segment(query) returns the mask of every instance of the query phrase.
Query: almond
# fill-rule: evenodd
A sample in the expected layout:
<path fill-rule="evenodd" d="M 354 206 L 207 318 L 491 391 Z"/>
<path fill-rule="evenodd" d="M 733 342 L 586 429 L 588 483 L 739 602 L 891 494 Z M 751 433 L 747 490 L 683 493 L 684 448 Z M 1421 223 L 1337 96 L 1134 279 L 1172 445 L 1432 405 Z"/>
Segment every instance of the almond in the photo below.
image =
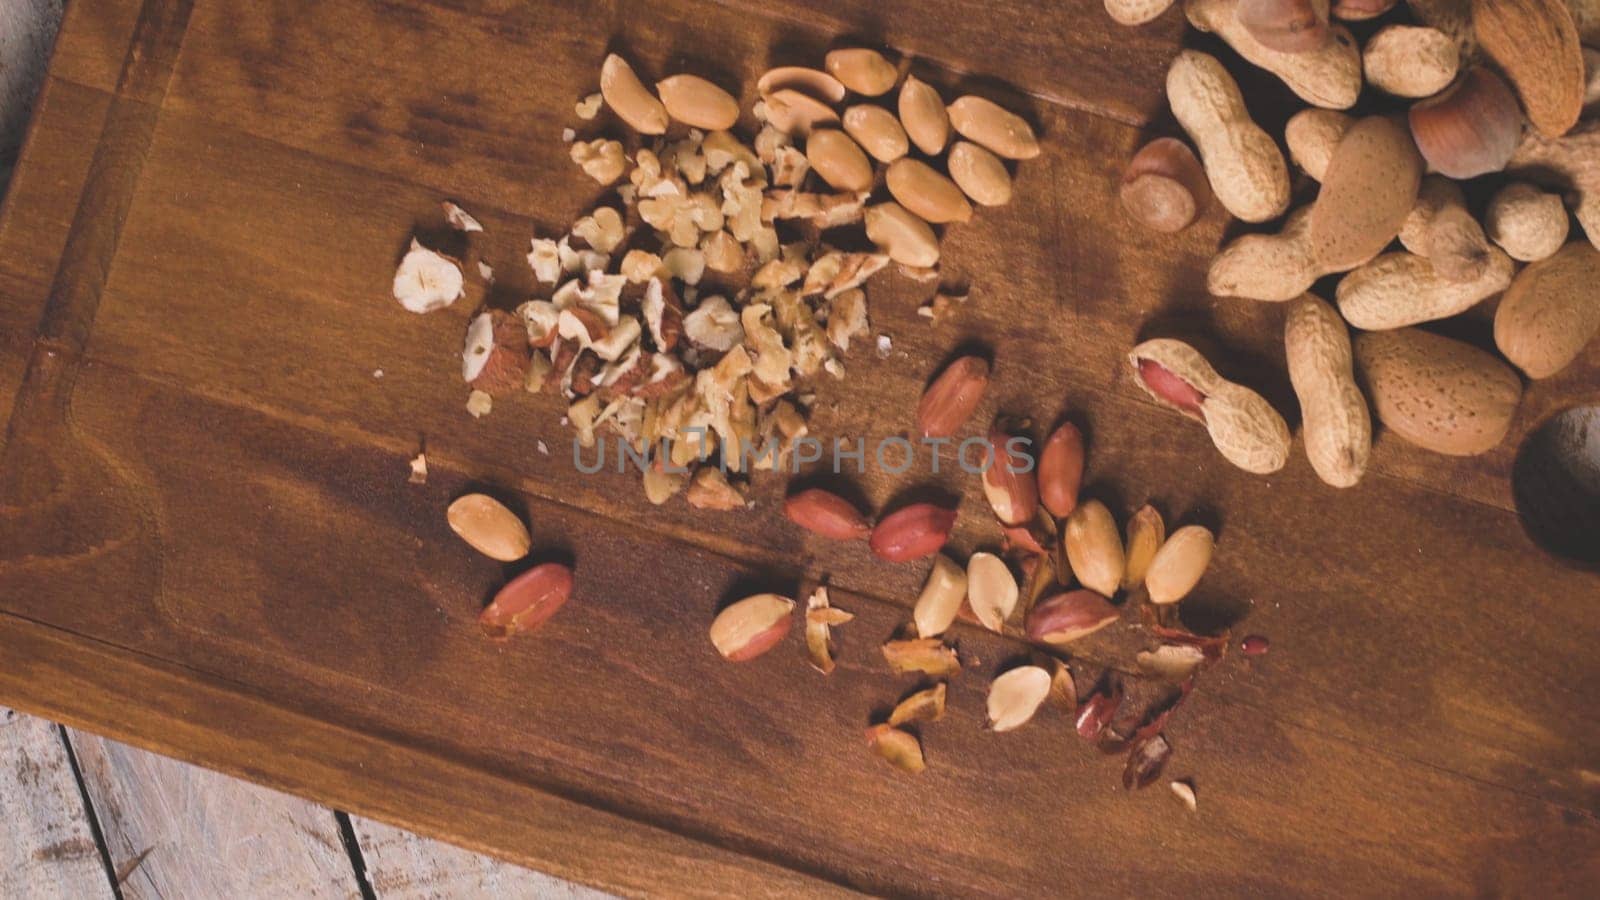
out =
<path fill-rule="evenodd" d="M 805 152 L 813 170 L 832 187 L 840 191 L 859 192 L 870 190 L 873 183 L 873 168 L 865 153 L 851 138 L 842 131 L 831 129 L 814 129 L 806 140 Z"/>
<path fill-rule="evenodd" d="M 763 97 L 768 120 L 773 127 L 792 137 L 805 136 L 817 127 L 837 124 L 839 120 L 837 113 L 827 104 L 809 95 L 790 88 L 783 88 Z"/>
<path fill-rule="evenodd" d="M 1015 608 L 1019 595 L 1018 584 L 1004 561 L 990 553 L 978 552 L 969 559 L 966 576 L 968 603 L 980 624 L 994 632 L 1003 632 L 1005 623 Z"/>
<path fill-rule="evenodd" d="M 967 595 L 968 580 L 966 572 L 947 556 L 940 554 L 935 556 L 933 565 L 913 610 L 913 620 L 919 637 L 930 638 L 943 634 L 955 620 Z"/>
<path fill-rule="evenodd" d="M 1105 627 L 1116 621 L 1120 616 L 1119 610 L 1099 594 L 1091 590 L 1080 589 L 1055 595 L 1036 604 L 1027 619 L 1026 632 L 1030 640 L 1057 645 L 1069 643 Z"/>
<path fill-rule="evenodd" d="M 866 48 L 845 48 L 832 51 L 826 55 L 824 64 L 829 73 L 851 90 L 864 96 L 879 96 L 891 90 L 898 77 L 898 71 L 880 52 Z"/>
<path fill-rule="evenodd" d="M 1424 163 L 1405 127 L 1386 117 L 1372 116 L 1355 122 L 1336 146 L 1310 214 L 1309 237 L 1322 271 L 1344 271 L 1368 262 L 1398 235 L 1418 196 Z"/>
<path fill-rule="evenodd" d="M 914 774 L 924 771 L 926 766 L 920 744 L 914 735 L 888 724 L 880 724 L 867 729 L 866 736 L 869 747 L 898 769 Z"/>
<path fill-rule="evenodd" d="M 981 401 L 988 384 L 989 366 L 987 360 L 977 356 L 964 356 L 950 363 L 934 380 L 924 392 L 917 411 L 917 427 L 922 437 L 952 437 L 970 417 Z"/>
<path fill-rule="evenodd" d="M 902 158 L 889 165 L 886 174 L 886 183 L 890 193 L 904 207 L 930 223 L 938 224 L 969 221 L 972 215 L 971 205 L 959 187 L 947 177 L 918 159 Z"/>
<path fill-rule="evenodd" d="M 724 131 L 734 126 L 740 116 L 737 100 L 729 93 L 706 79 L 691 74 L 677 74 L 657 82 L 656 89 L 667 112 L 672 119 L 693 127 L 711 131 Z"/>
<path fill-rule="evenodd" d="M 949 122 L 956 132 L 1002 157 L 1017 160 L 1034 158 L 1040 154 L 1040 147 L 1031 127 L 1024 119 L 989 100 L 969 94 L 958 99 L 948 107 Z"/>
<path fill-rule="evenodd" d="M 459 537 L 483 555 L 502 562 L 516 561 L 527 555 L 531 546 L 531 538 L 527 529 L 519 518 L 500 502 L 484 494 L 475 493 L 461 496 L 451 503 L 447 511 L 447 523 Z"/>
<path fill-rule="evenodd" d="M 1088 500 L 1078 505 L 1069 517 L 1063 530 L 1064 550 L 1073 573 L 1083 586 L 1107 597 L 1112 596 L 1118 590 L 1125 568 L 1125 557 L 1120 534 L 1110 511 L 1099 500 Z"/>
<path fill-rule="evenodd" d="M 870 534 L 869 545 L 873 553 L 883 559 L 893 562 L 914 561 L 937 553 L 945 544 L 956 519 L 958 512 L 929 503 L 920 503 L 904 507 L 880 520 Z"/>
<path fill-rule="evenodd" d="M 1560 137 L 1577 123 L 1584 105 L 1585 67 L 1580 41 L 1570 6 L 1562 0 L 1473 0 L 1472 25 L 1480 45 L 1515 85 L 1530 122 L 1546 137 Z"/>
<path fill-rule="evenodd" d="M 789 495 L 784 502 L 784 513 L 792 522 L 814 533 L 837 540 L 858 540 L 866 538 L 872 531 L 865 517 L 850 502 L 835 494 L 819 488 L 812 488 Z"/>
<path fill-rule="evenodd" d="M 898 112 L 901 123 L 909 138 L 922 152 L 931 156 L 936 155 L 943 150 L 949 138 L 950 124 L 949 116 L 943 101 L 934 87 L 908 74 L 898 96 Z"/>
<path fill-rule="evenodd" d="M 610 54 L 603 63 L 600 78 L 601 93 L 607 105 L 628 125 L 641 134 L 654 135 L 665 133 L 669 122 L 667 110 L 660 100 L 645 86 L 628 63 L 616 54 Z"/>
<path fill-rule="evenodd" d="M 1501 299 L 1494 318 L 1494 338 L 1502 354 L 1534 380 L 1554 375 L 1571 363 L 1600 330 L 1600 306 L 1595 293 L 1600 282 L 1600 252 L 1587 242 L 1573 241 L 1553 255 L 1522 270 Z"/>
<path fill-rule="evenodd" d="M 1521 398 L 1522 384 L 1513 370 L 1496 357 L 1468 344 L 1413 328 L 1356 334 L 1355 357 L 1378 419 L 1400 437 L 1423 448 L 1448 455 L 1467 456 L 1483 453 L 1499 444 L 1507 432 Z"/>
<path fill-rule="evenodd" d="M 955 651 L 937 638 L 920 638 L 904 640 L 892 640 L 881 646 L 883 657 L 896 674 L 922 674 L 934 677 L 945 677 L 959 673 L 961 666 Z"/>
<path fill-rule="evenodd" d="M 1017 728 L 1029 721 L 1051 691 L 1051 678 L 1049 672 L 1038 666 L 1029 665 L 1011 669 L 1001 674 L 992 682 L 987 702 L 988 728 L 996 732 L 1003 732 Z"/>
<path fill-rule="evenodd" d="M 1009 202 L 1012 195 L 1011 177 L 1000 159 L 985 148 L 967 141 L 957 141 L 950 149 L 947 160 L 947 165 L 951 178 L 972 201 L 984 206 L 1001 206 Z"/>
<path fill-rule="evenodd" d="M 888 163 L 906 155 L 909 150 L 909 138 L 895 115 L 882 107 L 870 104 L 861 104 L 848 108 L 841 119 L 845 132 L 858 142 L 864 151 L 880 162 Z"/>
<path fill-rule="evenodd" d="M 506 640 L 516 634 L 533 630 L 553 616 L 569 599 L 573 585 L 572 569 L 558 563 L 544 563 L 514 578 L 498 591 L 490 604 L 479 616 L 480 627 L 489 637 Z"/>
<path fill-rule="evenodd" d="M 1128 521 L 1126 545 L 1126 563 L 1121 584 L 1124 589 L 1132 590 L 1144 582 L 1150 563 L 1165 541 L 1165 526 L 1160 513 L 1147 503 Z"/>
<path fill-rule="evenodd" d="M 896 202 L 885 202 L 867 208 L 864 214 L 866 234 L 892 260 L 903 265 L 925 268 L 936 265 L 940 257 L 939 240 L 931 226 Z"/>
<path fill-rule="evenodd" d="M 1190 592 L 1208 567 L 1213 552 L 1214 537 L 1211 531 L 1200 525 L 1189 525 L 1178 529 L 1162 545 L 1151 560 L 1144 578 L 1144 583 L 1152 603 L 1163 605 L 1178 602 Z"/>
<path fill-rule="evenodd" d="M 1046 509 L 1057 518 L 1068 518 L 1076 506 L 1083 476 L 1085 453 L 1081 431 L 1068 421 L 1059 426 L 1046 441 L 1039 457 L 1038 482 L 1040 497 Z"/>
<path fill-rule="evenodd" d="M 733 662 L 747 661 L 767 652 L 786 636 L 792 623 L 793 600 L 776 594 L 765 593 L 749 596 L 730 605 L 717 615 L 710 628 L 710 638 L 719 653 L 726 659 Z"/>
<path fill-rule="evenodd" d="M 831 103 L 842 102 L 846 93 L 845 86 L 837 78 L 825 72 L 807 67 L 785 66 L 769 70 L 758 79 L 757 92 L 764 96 L 781 89 L 793 89 L 810 95 L 820 101 Z"/>
<path fill-rule="evenodd" d="M 985 496 L 999 521 L 1005 526 L 1019 526 L 1033 521 L 1039 505 L 1039 491 L 1033 461 L 1024 453 L 1017 452 L 1012 446 L 1013 436 L 996 426 L 989 434 L 989 452 L 986 468 L 980 476 Z"/>

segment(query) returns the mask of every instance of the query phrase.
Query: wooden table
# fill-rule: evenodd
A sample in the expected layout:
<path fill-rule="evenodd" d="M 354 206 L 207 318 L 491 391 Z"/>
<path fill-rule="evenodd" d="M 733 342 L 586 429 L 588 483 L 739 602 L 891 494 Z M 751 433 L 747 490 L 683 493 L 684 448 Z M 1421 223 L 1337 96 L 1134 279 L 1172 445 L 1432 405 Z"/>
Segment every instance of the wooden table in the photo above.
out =
<path fill-rule="evenodd" d="M 1291 411 L 1276 307 L 1206 297 L 1201 272 L 1226 228 L 1219 212 L 1178 238 L 1154 238 L 1125 222 L 1112 200 L 1122 161 L 1150 134 L 1164 130 L 1161 73 L 1184 34 L 1176 13 L 1138 31 L 1115 28 L 1092 0 L 1043 5 L 969 0 L 540 4 L 504 0 L 269 2 L 74 0 L 0 228 L 0 412 L 9 420 L 0 480 L 0 702 L 622 893 L 723 894 L 1406 893 L 1583 893 L 1600 879 L 1597 577 L 1534 548 L 1514 513 L 1508 476 L 1521 437 L 1559 407 L 1600 400 L 1600 349 L 1530 391 L 1508 444 L 1481 459 L 1446 460 L 1382 436 L 1363 484 L 1339 493 L 1318 483 L 1301 455 L 1272 478 L 1248 477 L 1219 460 L 1201 431 L 1148 402 L 1129 381 L 1121 356 L 1139 336 L 1179 328 L 1208 333 L 1239 376 Z M 872 283 L 873 330 L 893 336 L 889 358 L 855 349 L 845 386 L 823 385 L 813 428 L 825 435 L 889 436 L 909 426 L 909 399 L 957 343 L 994 347 L 997 375 L 979 419 L 1003 410 L 1047 420 L 1073 409 L 1091 434 L 1090 490 L 1124 515 L 1150 495 L 1173 520 L 1201 515 L 1221 523 L 1219 557 L 1195 605 L 1273 637 L 1272 653 L 1251 665 L 1233 657 L 1207 678 L 1168 733 L 1178 750 L 1168 775 L 1193 777 L 1201 808 L 1190 816 L 1160 789 L 1124 794 L 1114 764 L 1077 742 L 1059 715 L 999 737 L 980 730 L 987 676 L 1024 648 L 971 630 L 960 637 L 973 666 L 952 684 L 952 716 L 923 731 L 931 769 L 916 779 L 892 771 L 861 746 L 862 726 L 912 685 L 885 673 L 875 647 L 902 622 L 924 572 L 802 536 L 776 513 L 784 479 L 756 479 L 753 512 L 718 515 L 646 504 L 634 475 L 577 476 L 554 398 L 526 398 L 474 422 L 454 371 L 468 309 L 411 317 L 386 292 L 412 223 L 448 195 L 482 218 L 497 271 L 514 280 L 530 233 L 558 234 L 593 200 L 558 139 L 610 47 L 657 75 L 688 68 L 748 86 L 770 62 L 813 62 L 842 35 L 862 37 L 923 56 L 939 86 L 1018 84 L 1047 141 L 1043 157 L 1021 166 L 1016 201 L 948 234 L 946 278 L 970 281 L 974 299 L 938 328 L 914 313 L 927 288 L 892 274 Z M 447 500 L 485 483 L 519 501 L 542 554 L 576 560 L 578 596 L 540 635 L 499 647 L 480 638 L 472 618 L 507 572 L 466 550 L 444 526 Z M 839 631 L 842 666 L 829 678 L 810 671 L 794 644 L 746 666 L 721 663 L 704 635 L 717 604 L 739 590 L 825 574 L 857 621 Z M 864 474 L 860 493 L 880 509 L 913 483 L 964 493 L 957 551 L 994 540 L 978 490 L 957 475 L 931 476 Z M 425 441 L 433 471 L 425 486 L 407 484 L 407 462 Z M 1087 661 L 1110 661 L 1115 633 L 1081 648 Z"/>

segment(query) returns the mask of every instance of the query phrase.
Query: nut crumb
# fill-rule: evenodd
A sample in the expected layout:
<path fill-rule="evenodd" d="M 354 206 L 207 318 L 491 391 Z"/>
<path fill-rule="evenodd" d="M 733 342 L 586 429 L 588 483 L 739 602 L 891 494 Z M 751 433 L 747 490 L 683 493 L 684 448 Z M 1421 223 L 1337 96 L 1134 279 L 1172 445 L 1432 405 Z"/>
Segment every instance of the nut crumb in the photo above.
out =
<path fill-rule="evenodd" d="M 489 413 L 492 408 L 492 399 L 488 393 L 480 390 L 473 390 L 469 395 L 466 405 L 467 411 L 475 418 L 481 418 Z"/>
<path fill-rule="evenodd" d="M 380 368 L 373 370 L 372 377 L 376 379 L 382 379 L 384 376 L 384 371 Z"/>
<path fill-rule="evenodd" d="M 876 352 L 878 357 L 886 359 L 891 355 L 893 345 L 891 336 L 884 334 L 879 334 L 876 338 Z"/>
<path fill-rule="evenodd" d="M 478 271 L 480 276 L 487 284 L 494 284 L 494 274 L 492 266 L 480 260 L 477 264 Z"/>
<path fill-rule="evenodd" d="M 478 221 L 458 205 L 450 201 L 446 200 L 441 202 L 441 206 L 445 214 L 447 223 L 453 228 L 462 232 L 482 232 L 484 229 Z"/>
<path fill-rule="evenodd" d="M 1174 780 L 1169 783 L 1169 787 L 1177 799 L 1192 813 L 1197 812 L 1197 797 L 1191 784 L 1182 780 Z"/>
<path fill-rule="evenodd" d="M 578 118 L 586 121 L 594 119 L 598 115 L 602 102 L 602 95 L 598 93 L 593 93 L 578 101 L 575 107 L 575 113 Z"/>
<path fill-rule="evenodd" d="M 561 139 L 563 143 L 571 144 L 576 138 L 576 131 L 569 127 L 563 129 L 561 133 Z"/>
<path fill-rule="evenodd" d="M 536 440 L 536 448 L 540 454 L 546 456 L 550 455 L 549 449 L 546 443 L 542 440 Z"/>
<path fill-rule="evenodd" d="M 419 452 L 416 457 L 410 460 L 410 474 L 408 478 L 408 483 L 415 484 L 422 484 L 426 483 L 428 472 L 426 457 L 424 452 Z"/>

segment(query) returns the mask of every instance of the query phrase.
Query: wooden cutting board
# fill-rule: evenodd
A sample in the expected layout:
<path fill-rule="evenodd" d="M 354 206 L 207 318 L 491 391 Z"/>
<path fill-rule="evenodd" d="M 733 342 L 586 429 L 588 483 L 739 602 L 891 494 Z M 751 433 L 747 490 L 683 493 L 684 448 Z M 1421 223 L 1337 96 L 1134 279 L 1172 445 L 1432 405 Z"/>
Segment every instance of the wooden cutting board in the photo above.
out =
<path fill-rule="evenodd" d="M 1142 30 L 1113 27 L 1095 0 L 1042 4 L 969 0 L 656 2 L 73 0 L 0 227 L 0 404 L 8 423 L 0 477 L 0 701 L 623 894 L 702 894 L 1412 894 L 1578 893 L 1600 880 L 1599 577 L 1546 556 L 1525 537 L 1508 480 L 1522 437 L 1558 408 L 1600 400 L 1600 347 L 1559 377 L 1532 387 L 1507 444 L 1476 460 L 1439 458 L 1382 436 L 1368 478 L 1347 492 L 1324 487 L 1299 452 L 1280 474 L 1251 477 L 1222 462 L 1199 428 L 1148 401 L 1130 381 L 1121 357 L 1140 336 L 1177 330 L 1207 334 L 1229 372 L 1293 411 L 1281 350 L 1281 309 L 1205 295 L 1203 268 L 1227 228 L 1219 211 L 1179 237 L 1159 238 L 1130 226 L 1113 202 L 1122 163 L 1151 134 L 1166 132 L 1161 73 L 1184 35 L 1177 12 Z M 560 233 L 596 199 L 558 139 L 611 48 L 653 76 L 689 69 L 747 89 L 770 63 L 815 63 L 830 44 L 854 37 L 925 57 L 927 77 L 948 91 L 1011 86 L 1046 138 L 1043 157 L 1020 165 L 1016 201 L 948 232 L 945 278 L 970 283 L 973 300 L 937 328 L 914 312 L 929 288 L 888 273 L 871 284 L 873 331 L 893 337 L 889 356 L 853 349 L 846 383 L 819 385 L 815 432 L 885 438 L 910 426 L 912 399 L 941 360 L 967 342 L 995 350 L 996 378 L 976 421 L 1002 410 L 1047 422 L 1070 410 L 1090 434 L 1089 490 L 1124 516 L 1149 497 L 1172 519 L 1219 523 L 1220 549 L 1193 611 L 1273 638 L 1272 653 L 1250 663 L 1234 654 L 1207 676 L 1167 732 L 1177 749 L 1167 776 L 1193 778 L 1200 810 L 1190 815 L 1161 786 L 1132 794 L 1058 714 L 1002 736 L 981 731 L 987 679 L 1024 647 L 967 629 L 947 720 L 922 729 L 931 768 L 915 778 L 892 771 L 863 747 L 862 727 L 915 684 L 888 675 L 875 648 L 903 622 L 925 572 L 802 535 L 778 514 L 783 478 L 756 478 L 751 512 L 722 514 L 647 505 L 634 474 L 577 475 L 554 398 L 519 398 L 474 421 L 456 372 L 468 308 L 413 317 L 388 297 L 389 277 L 414 223 L 450 196 L 485 222 L 485 253 L 510 289 L 525 283 L 527 238 Z M 500 646 L 480 638 L 473 617 L 509 570 L 467 551 L 443 523 L 449 499 L 483 485 L 514 501 L 532 525 L 539 558 L 575 561 L 577 597 L 539 635 Z M 841 667 L 827 678 L 808 669 L 796 640 L 750 665 L 723 664 L 705 637 L 714 609 L 734 593 L 825 575 L 857 621 L 839 630 Z M 875 509 L 929 483 L 963 498 L 956 553 L 996 539 L 974 483 L 922 460 L 913 472 L 852 479 Z M 1086 640 L 1082 660 L 1109 663 L 1130 632 Z M 433 471 L 425 486 L 407 484 L 408 460 L 425 443 Z M 1264 110 L 1285 105 L 1283 90 L 1252 74 Z"/>

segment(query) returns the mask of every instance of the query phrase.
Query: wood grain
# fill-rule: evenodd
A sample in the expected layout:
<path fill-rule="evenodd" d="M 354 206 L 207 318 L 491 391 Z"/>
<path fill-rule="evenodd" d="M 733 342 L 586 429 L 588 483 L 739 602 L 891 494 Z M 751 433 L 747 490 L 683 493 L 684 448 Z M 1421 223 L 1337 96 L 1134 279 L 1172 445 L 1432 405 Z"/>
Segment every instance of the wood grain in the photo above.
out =
<path fill-rule="evenodd" d="M 113 897 L 112 890 L 73 774 L 60 728 L 47 721 L 0 707 L 0 815 L 6 823 L 6 838 L 0 841 L 0 896 L 68 900 Z"/>
<path fill-rule="evenodd" d="M 556 900 L 602 900 L 610 895 L 559 880 L 547 875 L 503 863 L 366 818 L 352 817 L 354 832 L 364 858 L 367 878 L 378 900 L 424 900 L 441 897 L 494 897 Z"/>
<path fill-rule="evenodd" d="M 1105 876 L 1097 861 L 1173 832 L 1184 811 L 1156 792 L 1125 800 L 1115 785 L 1115 764 L 1078 745 L 1060 718 L 1000 739 L 979 730 L 986 678 L 1019 648 L 975 631 L 959 635 L 971 669 L 952 685 L 952 721 L 924 731 L 934 768 L 913 787 L 867 753 L 858 736 L 868 717 L 912 685 L 884 673 L 875 645 L 905 620 L 905 609 L 840 591 L 836 603 L 859 616 L 841 632 L 841 669 L 826 681 L 808 670 L 795 644 L 749 667 L 721 663 L 703 633 L 718 599 L 788 579 L 550 502 L 531 501 L 526 509 L 549 554 L 578 558 L 578 599 L 537 637 L 501 648 L 485 645 L 470 628 L 476 604 L 502 578 L 500 566 L 464 556 L 434 511 L 471 482 L 446 463 L 420 488 L 404 483 L 404 458 L 283 427 L 273 420 L 91 366 L 82 374 L 83 395 L 118 399 L 79 407 L 81 427 L 119 429 L 106 436 L 127 468 L 155 485 L 166 565 L 149 648 L 238 684 L 267 683 L 333 722 L 504 774 L 509 783 L 581 789 L 584 802 L 876 892 L 904 891 L 935 877 L 949 894 L 990 894 Z M 1531 856 L 1483 861 L 1477 835 L 1485 820 L 1538 848 L 1584 855 L 1600 837 L 1589 815 L 1416 761 L 1365 734 L 1327 735 L 1327 720 L 1308 726 L 1247 700 L 1258 689 L 1353 675 L 1334 653 L 1267 622 L 1279 646 L 1260 666 L 1233 665 L 1210 679 L 1169 733 L 1183 754 L 1176 774 L 1193 774 L 1207 790 L 1207 819 L 1182 862 L 1123 871 L 1121 886 L 1172 892 L 1200 882 L 1236 892 L 1258 882 L 1301 893 L 1337 876 L 1353 893 L 1381 892 L 1392 878 L 1422 893 L 1474 892 L 1494 875 L 1521 885 L 1554 884 Z M 413 803 L 422 817 L 443 806 L 460 836 L 490 833 L 458 817 L 483 808 L 456 789 L 432 802 L 412 769 L 370 762 L 319 788 L 323 802 Z M 140 602 L 131 595 L 120 608 L 28 606 L 27 615 L 119 643 Z M 265 757 L 235 743 L 226 755 L 251 761 L 254 778 L 277 766 L 310 773 L 338 758 L 373 760 L 375 749 L 306 747 L 308 736 Z M 1408 687 L 1394 669 L 1342 686 L 1344 699 L 1327 717 Z M 121 702 L 122 691 L 88 690 L 74 666 L 29 678 L 97 702 Z M 363 580 L 338 582 L 339 602 L 328 604 L 337 576 L 330 566 L 360 548 L 367 562 Z M 560 847 L 505 839 L 499 849 L 542 868 Z M 1464 716 L 1507 701 L 1477 680 Z M 1048 838 L 1017 840 L 1016 822 L 1053 821 Z M 959 843 L 943 828 L 903 829 L 903 821 L 960 822 Z M 526 817 L 523 802 L 497 797 L 485 811 Z M 1361 839 L 1376 822 L 1409 840 Z M 243 585 L 249 604 L 214 591 L 224 581 Z M 1549 725 L 1549 741 L 1521 735 L 1544 749 L 1573 726 Z M 1351 882 L 1344 870 L 1370 871 L 1377 882 Z M 616 865 L 598 850 L 579 865 Z M 373 792 L 367 779 L 407 779 Z M 197 725 L 163 740 L 197 740 Z M 998 861 L 985 849 L 1004 843 L 1012 852 Z M 553 871 L 569 878 L 574 859 L 561 859 Z M 294 513 L 316 497 L 316 519 Z M 1059 798 L 1074 798 L 1063 822 Z"/>
<path fill-rule="evenodd" d="M 321 898 L 359 896 L 354 874 L 333 813 L 312 803 L 108 740 L 88 732 L 69 731 L 82 770 L 86 791 L 97 812 L 123 898 L 266 896 Z"/>
<path fill-rule="evenodd" d="M 0 465 L 0 632 L 21 663 L 0 675 L 0 698 L 619 893 L 1053 894 L 1091 879 L 1117 893 L 1575 893 L 1596 872 L 1547 866 L 1547 859 L 1595 860 L 1599 726 L 1592 718 L 1595 575 L 1555 564 L 1523 536 L 1505 481 L 1519 438 L 1551 408 L 1600 395 L 1600 349 L 1590 348 L 1562 389 L 1536 387 L 1508 445 L 1479 460 L 1447 460 L 1380 439 L 1374 472 L 1356 490 L 1331 492 L 1299 457 L 1272 478 L 1249 478 L 1222 463 L 1200 429 L 1149 403 L 1129 381 L 1122 353 L 1143 335 L 1200 332 L 1234 375 L 1291 411 L 1276 308 L 1206 297 L 1202 268 L 1225 231 L 1218 212 L 1178 238 L 1153 240 L 1123 220 L 1112 198 L 1123 161 L 1146 136 L 1133 109 L 1159 105 L 1137 73 L 1160 72 L 1178 37 L 1123 44 L 1134 73 L 1077 110 L 1039 100 L 1099 79 L 1087 45 L 1107 33 L 1077 5 L 1036 15 L 893 16 L 885 29 L 739 4 L 549 5 L 332 1 L 311 17 L 291 4 L 196 3 L 186 19 L 148 5 L 129 21 L 117 0 L 84 0 L 110 6 L 97 19 L 69 18 L 47 101 L 66 120 L 40 135 L 100 134 L 82 178 L 24 159 L 19 189 L 72 199 L 60 248 L 87 239 L 70 266 L 9 252 L 26 234 L 4 216 L 0 255 L 26 290 L 14 314 L 28 360 Z M 847 383 L 820 385 L 815 432 L 876 440 L 910 427 L 909 398 L 957 345 L 994 349 L 997 374 L 974 428 L 996 412 L 1078 417 L 1090 435 L 1090 490 L 1123 515 L 1152 496 L 1172 520 L 1220 524 L 1219 554 L 1190 615 L 1272 635 L 1273 654 L 1252 666 L 1236 659 L 1209 678 L 1170 733 L 1203 798 L 1198 819 L 1155 791 L 1123 798 L 1112 765 L 1077 745 L 1059 719 L 999 737 L 978 731 L 985 677 L 1027 648 L 964 631 L 971 672 L 952 686 L 953 719 L 924 731 L 932 768 L 910 783 L 866 753 L 859 731 L 910 686 L 883 673 L 875 646 L 903 622 L 924 568 L 877 564 L 860 548 L 809 541 L 776 513 L 784 479 L 757 477 L 754 512 L 723 516 L 646 505 L 633 474 L 577 475 L 551 398 L 521 398 L 474 422 L 455 374 L 467 305 L 424 318 L 399 312 L 385 288 L 412 224 L 450 195 L 476 214 L 508 301 L 527 288 L 526 238 L 557 233 L 595 199 L 556 139 L 607 47 L 625 50 L 651 77 L 688 67 L 735 87 L 859 27 L 960 67 L 1005 74 L 1065 28 L 1081 28 L 1028 83 L 1046 153 L 1018 167 L 1017 201 L 946 234 L 946 279 L 971 283 L 974 299 L 938 329 L 914 313 L 928 289 L 889 273 L 871 285 L 874 331 L 894 338 L 889 358 L 851 353 Z M 491 647 L 471 627 L 480 602 L 513 571 L 470 556 L 447 531 L 439 510 L 469 488 L 491 488 L 529 516 L 539 553 L 577 563 L 578 597 L 537 638 Z M 737 593 L 827 575 L 858 620 L 842 630 L 841 669 L 828 681 L 806 670 L 796 647 L 745 667 L 721 664 L 703 634 L 717 605 Z M 970 481 L 922 462 L 902 476 L 873 471 L 840 479 L 878 510 L 920 485 L 962 501 L 955 553 L 991 546 L 996 537 Z M 1084 643 L 1084 666 L 1122 656 L 1144 636 L 1123 626 Z M 150 46 L 106 78 L 95 59 L 121 36 Z M 427 486 L 407 485 L 405 461 L 425 442 L 435 471 Z M 941 88 L 1000 91 L 951 71 L 930 70 Z M 1023 48 L 1014 62 L 977 56 L 1008 35 Z"/>

